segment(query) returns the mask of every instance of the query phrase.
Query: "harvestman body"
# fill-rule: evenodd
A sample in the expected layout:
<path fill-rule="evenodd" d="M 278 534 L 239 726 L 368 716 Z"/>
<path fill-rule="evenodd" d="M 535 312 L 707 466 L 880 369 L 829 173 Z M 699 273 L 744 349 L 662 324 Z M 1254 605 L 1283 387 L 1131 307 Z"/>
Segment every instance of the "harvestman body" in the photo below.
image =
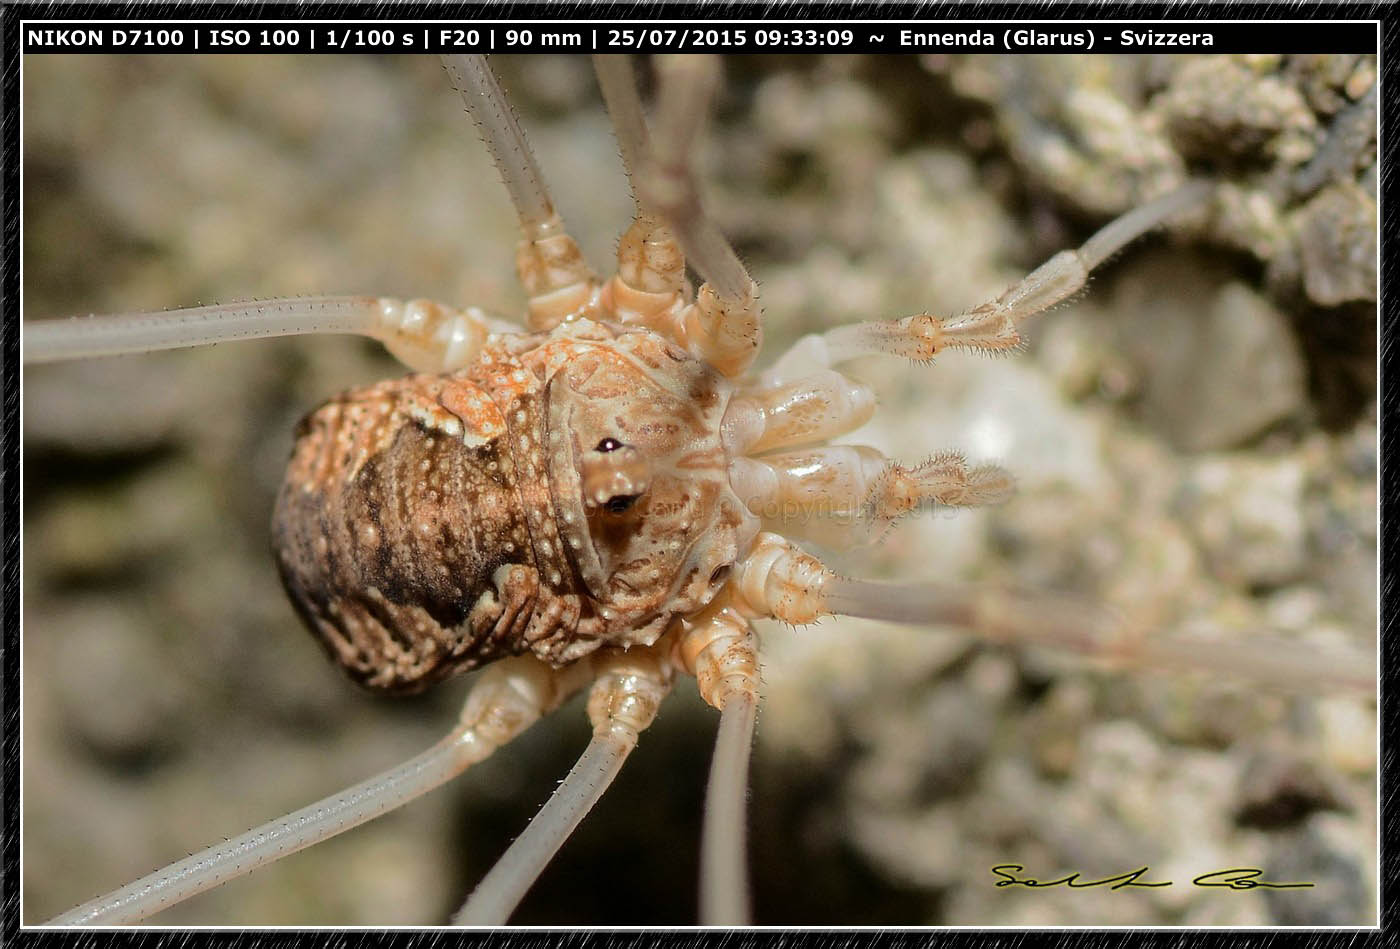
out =
<path fill-rule="evenodd" d="M 367 687 L 404 693 L 490 662 L 453 731 L 432 748 L 395 769 L 80 906 L 52 921 L 61 925 L 129 922 L 385 812 L 461 773 L 585 686 L 594 738 L 556 794 L 472 895 L 455 922 L 503 923 L 546 862 L 608 785 L 680 672 L 696 676 L 702 696 L 722 713 L 708 797 L 702 856 L 702 919 L 710 924 L 748 921 L 742 803 L 758 693 L 756 618 L 801 625 L 832 613 L 901 621 L 954 623 L 1098 654 L 1116 652 L 1167 665 L 1209 665 L 1286 681 L 1365 683 L 1366 676 L 1273 653 L 1212 653 L 1201 642 L 1129 641 L 1109 617 L 1074 604 L 1001 592 L 877 585 L 838 576 L 788 538 L 846 546 L 872 542 L 904 514 L 932 505 L 982 505 L 1006 498 L 1012 479 L 995 466 L 970 466 L 950 452 L 909 468 L 864 447 L 827 443 L 863 425 L 876 410 L 872 391 L 834 368 L 849 358 L 879 353 L 926 361 L 948 347 L 1001 352 L 1020 344 L 1019 323 L 1081 289 L 1090 270 L 1133 238 L 1209 198 L 1206 186 L 1189 183 L 1110 224 L 1078 250 L 1060 253 L 1000 297 L 959 315 L 861 323 L 805 338 L 762 373 L 750 369 L 762 345 L 758 288 L 703 211 L 687 159 L 719 75 L 711 59 L 659 59 L 657 126 L 649 133 L 625 58 L 599 57 L 595 64 L 637 198 L 636 217 L 619 244 L 617 275 L 596 279 L 560 221 L 502 92 L 481 57 L 449 57 L 446 64 L 505 180 L 524 232 L 515 264 L 530 301 L 523 330 L 470 308 L 359 297 L 288 300 L 45 324 L 25 330 L 25 359 L 36 362 L 294 333 L 335 332 L 371 335 L 420 374 L 346 393 L 312 412 L 300 426 L 273 520 L 279 573 L 299 614 L 338 664 Z M 693 297 L 684 279 L 687 262 L 705 281 Z"/>

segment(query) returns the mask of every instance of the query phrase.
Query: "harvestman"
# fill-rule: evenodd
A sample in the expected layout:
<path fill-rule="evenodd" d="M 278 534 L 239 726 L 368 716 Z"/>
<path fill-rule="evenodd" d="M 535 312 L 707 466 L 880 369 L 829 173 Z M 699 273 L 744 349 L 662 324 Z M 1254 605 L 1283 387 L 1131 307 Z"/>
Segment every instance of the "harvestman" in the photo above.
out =
<path fill-rule="evenodd" d="M 447 67 L 502 175 L 524 231 L 516 267 L 530 300 L 524 330 L 476 310 L 364 297 L 279 300 L 41 324 L 25 332 L 26 362 L 72 359 L 298 333 L 356 333 L 376 338 L 418 373 L 481 381 L 482 367 L 514 360 L 491 398 L 555 406 L 546 386 L 516 392 L 524 363 L 544 381 L 567 377 L 575 399 L 564 419 L 574 445 L 555 427 L 502 449 L 525 474 L 569 480 L 583 524 L 573 524 L 564 508 L 554 544 L 496 570 L 464 621 L 470 648 L 449 661 L 437 651 L 427 656 L 428 680 L 493 657 L 477 647 L 494 635 L 507 653 L 478 680 L 456 728 L 433 748 L 384 774 L 175 864 L 55 918 L 56 925 L 130 922 L 383 813 L 456 776 L 586 685 L 594 738 L 555 795 L 468 900 L 455 923 L 503 923 L 550 857 L 607 787 L 680 671 L 697 676 L 703 698 L 722 712 L 707 800 L 702 852 L 702 919 L 715 924 L 748 921 L 742 806 L 758 692 L 755 617 L 802 625 L 828 614 L 967 626 L 987 633 L 1163 666 L 1224 668 L 1281 683 L 1367 685 L 1346 663 L 1297 662 L 1282 651 L 1129 636 L 1117 620 L 1078 604 L 1008 591 L 880 585 L 837 576 L 786 536 L 840 545 L 868 544 L 905 513 L 933 505 L 981 506 L 1007 497 L 1011 478 L 994 466 L 971 467 L 951 453 L 908 468 L 865 448 L 825 444 L 863 425 L 875 411 L 873 393 L 833 368 L 854 357 L 882 353 L 926 362 L 946 347 L 997 353 L 1020 345 L 1019 322 L 1077 293 L 1091 270 L 1129 241 L 1210 197 L 1205 185 L 1191 183 L 1110 223 L 1077 251 L 1063 251 L 997 299 L 948 319 L 925 314 L 842 327 L 805 338 L 761 373 L 749 370 L 762 342 L 757 286 L 702 209 L 688 159 L 718 79 L 713 61 L 697 57 L 659 60 L 658 119 L 650 134 L 625 59 L 599 56 L 596 67 L 636 198 L 636 218 L 618 247 L 618 275 L 604 282 L 591 274 L 557 214 L 503 93 L 480 57 L 448 57 Z M 430 437 L 485 441 L 516 434 L 501 408 L 464 405 L 445 380 L 434 379 L 427 403 L 403 396 L 402 407 Z M 282 568 L 309 624 L 347 627 L 313 587 L 340 582 L 300 563 L 315 544 L 288 528 Z M 393 688 L 416 682 L 412 642 L 367 663 L 364 650 L 346 649 L 340 660 L 362 681 Z M 566 540 L 595 610 L 584 641 L 562 635 L 587 626 L 575 598 L 546 617 L 545 581 L 560 596 L 576 580 L 550 568 L 563 557 Z M 294 464 L 284 494 L 312 485 L 312 456 L 338 435 L 333 418 Z M 686 403 L 667 396 L 682 392 L 702 406 L 678 445 L 655 434 Z M 636 559 L 598 555 L 607 543 L 635 556 L 645 541 L 650 589 L 634 582 Z M 345 489 L 361 469 L 315 473 Z M 687 262 L 705 281 L 692 301 L 683 277 Z M 655 401 L 639 402 L 628 382 L 655 384 Z M 372 456 L 377 449 L 350 436 L 345 440 Z M 376 615 L 377 630 L 402 621 Z"/>

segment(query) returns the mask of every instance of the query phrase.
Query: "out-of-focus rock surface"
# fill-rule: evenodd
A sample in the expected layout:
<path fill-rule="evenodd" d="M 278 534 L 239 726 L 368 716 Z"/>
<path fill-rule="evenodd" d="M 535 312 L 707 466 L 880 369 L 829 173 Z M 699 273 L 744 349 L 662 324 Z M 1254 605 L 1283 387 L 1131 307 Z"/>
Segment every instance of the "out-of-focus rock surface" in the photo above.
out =
<path fill-rule="evenodd" d="M 852 320 L 955 311 L 993 297 L 1057 250 L 1079 243 L 1108 219 L 1194 176 L 1219 183 L 1217 204 L 1122 252 L 1075 301 L 1034 320 L 1026 352 L 994 360 L 948 353 L 926 368 L 873 359 L 851 368 L 878 388 L 882 410 L 856 440 L 910 461 L 945 448 L 1012 469 L 1019 493 L 1002 508 L 912 518 L 877 548 L 832 557 L 848 574 L 1049 589 L 1155 618 L 1155 631 L 1281 640 L 1299 655 L 1374 648 L 1376 535 L 1374 61 L 1364 57 L 734 58 L 700 166 L 712 212 L 762 284 L 769 359 L 803 333 Z M 764 628 L 764 690 L 750 807 L 751 866 L 760 923 L 1049 924 L 1365 924 L 1375 922 L 1375 709 L 1366 697 L 1277 693 L 1235 677 L 1096 667 L 1052 653 L 990 645 L 953 632 L 832 619 L 807 629 Z M 270 510 L 297 417 L 337 390 L 402 371 L 374 347 L 352 339 L 282 340 L 36 369 L 25 373 L 24 914 L 32 922 L 417 753 L 451 725 L 468 682 L 392 702 L 358 692 L 329 666 L 285 604 L 267 548 Z M 414 58 L 28 58 L 25 62 L 25 318 L 263 297 L 361 292 L 479 304 L 510 315 L 522 307 L 511 269 L 515 224 L 498 180 L 434 60 Z M 165 923 L 408 923 L 441 921 L 533 815 L 586 739 L 583 709 L 575 702 L 459 781 L 400 812 L 166 913 Z M 695 918 L 698 823 L 715 717 L 683 682 L 609 794 L 521 907 L 519 923 L 689 923 Z M 566 219 L 602 272 L 631 207 L 586 61 L 533 57 L 499 64 Z M 1113 892 L 996 888 L 991 866 L 1015 863 L 1037 877 L 1114 875 L 1145 865 L 1169 888 Z M 1195 875 L 1241 865 L 1315 888 L 1264 892 L 1193 888 Z"/>

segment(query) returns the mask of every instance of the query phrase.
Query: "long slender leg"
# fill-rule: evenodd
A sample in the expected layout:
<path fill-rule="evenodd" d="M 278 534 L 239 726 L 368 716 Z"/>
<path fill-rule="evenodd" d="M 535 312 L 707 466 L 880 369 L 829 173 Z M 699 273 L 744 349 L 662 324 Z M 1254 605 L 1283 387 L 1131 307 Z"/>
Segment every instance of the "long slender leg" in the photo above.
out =
<path fill-rule="evenodd" d="M 488 333 L 513 331 L 510 325 L 472 306 L 461 310 L 424 300 L 405 301 L 365 296 L 294 298 L 215 305 L 183 309 L 24 322 L 22 334 L 23 361 L 27 364 L 137 353 L 278 336 L 329 333 L 366 335 L 382 342 L 395 356 L 417 371 L 441 373 L 473 363 Z"/>
<path fill-rule="evenodd" d="M 592 59 L 601 92 L 611 119 L 624 167 L 638 212 L 655 213 L 655 209 L 645 202 L 637 189 L 636 176 L 651 150 L 650 139 L 629 56 L 625 55 L 594 55 Z"/>
<path fill-rule="evenodd" d="M 685 634 L 677 645 L 683 667 L 696 676 L 701 696 L 722 714 L 707 788 L 701 851 L 700 917 L 702 925 L 746 926 L 751 918 L 746 857 L 746 799 L 748 771 L 758 700 L 757 638 L 750 622 L 735 606 L 733 592 L 726 587 L 700 614 L 684 622 Z"/>
<path fill-rule="evenodd" d="M 655 61 L 658 78 L 657 130 L 653 138 L 652 156 L 640 174 L 639 187 L 646 203 L 664 214 L 671 223 L 689 260 L 722 301 L 730 302 L 746 300 L 752 291 L 752 280 L 727 241 L 704 212 L 690 159 L 691 152 L 695 149 L 720 78 L 718 59 L 710 56 L 658 56 Z"/>
<path fill-rule="evenodd" d="M 459 92 L 503 180 L 517 213 L 523 234 L 516 256 L 517 273 L 529 299 L 528 324 L 534 330 L 548 329 L 592 304 L 599 285 L 574 239 L 567 232 L 557 212 L 522 129 L 505 94 L 483 55 L 454 54 L 441 57 L 453 87 Z"/>
<path fill-rule="evenodd" d="M 799 626 L 831 613 L 904 623 L 954 626 L 1002 642 L 1049 647 L 1079 653 L 1089 658 L 1182 671 L 1199 670 L 1248 678 L 1279 689 L 1311 691 L 1326 689 L 1372 694 L 1376 687 L 1375 671 L 1364 656 L 1348 653 L 1301 653 L 1295 645 L 1265 634 L 1232 641 L 1155 633 L 1149 636 L 1141 624 L 1070 597 L 991 587 L 964 587 L 952 584 L 898 585 L 848 579 L 838 575 L 776 534 L 762 533 L 730 582 L 746 616 L 769 616 Z"/>
<path fill-rule="evenodd" d="M 1089 238 L 1078 250 L 1061 251 L 996 299 L 977 306 L 955 317 L 938 317 L 924 313 L 897 320 L 867 322 L 838 327 L 825 333 L 803 338 L 764 375 L 764 382 L 777 383 L 860 356 L 883 353 L 925 362 L 949 347 L 988 352 L 1004 351 L 1021 345 L 1019 326 L 1024 320 L 1065 300 L 1084 286 L 1091 271 L 1122 247 L 1176 215 L 1204 202 L 1212 194 L 1209 184 L 1194 181 L 1112 221 Z"/>
<path fill-rule="evenodd" d="M 459 92 L 493 159 L 514 205 L 523 231 L 528 240 L 542 237 L 557 216 L 551 197 L 517 118 L 484 55 L 443 55 L 442 61 L 454 88 Z"/>
<path fill-rule="evenodd" d="M 402 764 L 357 785 L 175 863 L 112 892 L 96 898 L 49 921 L 49 926 L 109 925 L 135 922 L 185 899 L 366 822 L 432 790 L 483 759 L 563 701 L 584 683 L 572 669 L 557 671 L 527 656 L 504 660 L 486 672 L 469 697 L 457 727 L 430 749 Z"/>
<path fill-rule="evenodd" d="M 589 694 L 588 713 L 595 732 L 587 748 L 551 798 L 468 898 L 451 922 L 457 926 L 503 925 L 535 880 L 585 815 L 604 794 L 637 741 L 639 733 L 650 725 L 673 680 L 669 639 L 654 647 L 607 653 L 592 661 L 598 676 Z"/>
<path fill-rule="evenodd" d="M 658 211 L 644 200 L 635 178 L 652 148 L 629 58 L 622 55 L 594 55 L 593 60 L 600 87 L 611 119 L 636 208 L 633 221 L 618 243 L 618 271 L 605 287 L 606 307 L 623 323 L 640 323 L 668 335 L 679 342 L 680 315 L 685 305 L 685 258 L 672 231 Z"/>
<path fill-rule="evenodd" d="M 746 856 L 747 846 L 746 821 L 749 760 L 752 747 L 758 699 L 756 693 L 736 693 L 723 706 L 706 793 L 705 814 L 701 842 L 700 921 L 702 925 L 739 927 L 752 924 Z"/>
<path fill-rule="evenodd" d="M 449 371 L 471 363 L 487 333 L 514 329 L 474 308 L 460 310 L 423 300 L 402 301 L 364 296 L 329 296 L 258 301 L 67 320 L 34 321 L 24 325 L 22 347 L 26 364 L 150 351 L 248 339 L 316 333 L 364 334 L 380 340 L 412 369 L 429 372 Z M 543 330 L 594 302 L 599 287 L 573 239 L 565 232 L 515 117 L 483 57 L 449 56 L 444 61 L 505 181 L 525 233 L 517 257 L 517 268 L 530 300 L 530 327 Z"/>
<path fill-rule="evenodd" d="M 670 226 L 686 258 L 704 280 L 694 304 L 688 308 L 676 327 L 676 336 L 694 354 L 728 376 L 739 376 L 749 367 L 761 344 L 757 286 L 721 233 L 704 212 L 689 157 L 703 125 L 719 76 L 718 62 L 711 56 L 658 56 L 656 63 L 659 83 L 657 117 L 652 153 L 637 171 L 637 191 L 643 204 L 659 213 Z"/>

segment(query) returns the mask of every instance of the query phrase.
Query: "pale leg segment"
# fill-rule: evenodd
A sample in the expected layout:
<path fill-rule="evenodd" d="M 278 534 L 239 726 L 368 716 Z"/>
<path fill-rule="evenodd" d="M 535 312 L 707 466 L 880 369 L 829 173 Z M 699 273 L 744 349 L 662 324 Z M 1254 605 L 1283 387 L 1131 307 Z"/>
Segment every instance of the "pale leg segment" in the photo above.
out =
<path fill-rule="evenodd" d="M 674 678 L 674 668 L 669 657 L 673 645 L 665 638 L 654 647 L 599 653 L 568 668 L 591 668 L 597 676 L 589 695 L 588 712 L 594 731 L 591 742 L 551 798 L 468 898 L 451 922 L 458 926 L 491 926 L 504 924 L 536 879 L 583 818 L 612 783 L 629 753 L 635 746 L 640 732 L 650 725 Z"/>
<path fill-rule="evenodd" d="M 529 240 L 541 235 L 541 230 L 556 215 L 553 202 L 519 122 L 497 78 L 491 70 L 484 55 L 453 54 L 441 57 L 450 82 L 460 95 L 503 180 L 515 208 L 524 234 Z"/>
<path fill-rule="evenodd" d="M 522 128 L 504 92 L 483 55 L 452 54 L 441 57 L 450 81 L 461 97 L 506 186 L 524 233 L 516 254 L 516 271 L 529 299 L 527 321 L 531 330 L 548 330 L 570 316 L 586 311 L 594 302 L 600 287 L 574 239 L 568 234 L 556 210 Z"/>
<path fill-rule="evenodd" d="M 869 386 L 849 379 L 832 370 L 823 370 L 799 379 L 781 384 L 743 387 L 730 402 L 721 425 L 726 448 L 733 455 L 757 455 L 778 449 L 821 442 L 853 431 L 869 421 L 876 408 L 875 394 Z"/>
<path fill-rule="evenodd" d="M 636 207 L 635 218 L 618 243 L 618 273 L 604 286 L 603 307 L 622 323 L 645 325 L 684 345 L 679 333 L 686 305 L 685 258 L 674 235 L 657 210 L 645 202 L 637 186 L 636 175 L 651 150 L 649 134 L 628 55 L 594 55 L 593 60 L 599 84 L 606 103 Z"/>
<path fill-rule="evenodd" d="M 22 324 L 23 361 L 27 364 L 120 355 L 280 336 L 329 333 L 364 335 L 381 341 L 396 357 L 417 371 L 439 373 L 451 371 L 473 363 L 489 333 L 517 332 L 514 326 L 473 306 L 461 310 L 423 299 L 407 301 L 367 296 L 340 296 L 279 299 L 214 305 L 173 310 L 29 321 Z"/>
<path fill-rule="evenodd" d="M 1165 634 L 1074 597 L 984 586 L 972 587 L 949 584 L 889 584 L 843 578 L 775 533 L 760 533 L 747 557 L 737 565 L 732 585 L 746 615 L 769 616 L 799 626 L 833 613 L 901 623 L 955 627 L 1003 643 L 1056 648 L 1119 665 L 1233 675 L 1278 689 L 1316 692 L 1319 688 L 1373 695 L 1376 687 L 1376 669 L 1367 657 L 1348 651 L 1301 651 L 1297 643 L 1263 633 L 1228 639 Z"/>
<path fill-rule="evenodd" d="M 968 507 L 1000 503 L 1011 497 L 1015 482 L 1009 473 L 995 465 L 969 466 L 958 452 L 942 452 L 913 467 L 890 461 L 876 449 L 855 445 L 838 445 L 767 455 L 757 459 L 741 458 L 731 463 L 731 483 L 752 512 L 761 517 L 764 528 L 810 540 L 833 550 L 876 543 L 898 519 L 912 512 L 937 506 Z"/>
<path fill-rule="evenodd" d="M 637 191 L 635 175 L 644 162 L 651 149 L 649 135 L 629 55 L 593 55 L 592 60 L 597 78 L 614 130 L 624 167 L 638 212 L 655 211 L 644 203 Z"/>
<path fill-rule="evenodd" d="M 701 696 L 722 713 L 707 789 L 701 849 L 700 918 L 701 925 L 744 926 L 751 922 L 746 852 L 746 797 L 749 765 L 758 701 L 757 637 L 749 620 L 736 605 L 733 591 L 726 586 L 702 612 L 681 622 L 683 633 L 677 645 L 681 665 L 696 677 Z"/>
<path fill-rule="evenodd" d="M 820 443 L 858 428 L 874 414 L 874 391 L 829 369 L 796 380 L 744 387 L 731 401 L 722 424 L 722 438 L 731 457 L 730 482 L 737 495 L 763 520 L 765 528 L 796 535 L 834 548 L 871 544 L 902 515 L 933 505 L 977 506 L 1004 501 L 1015 487 L 1006 470 L 990 465 L 969 467 L 960 454 L 944 451 L 913 467 L 893 463 L 873 448 L 846 445 L 775 451 Z"/>
<path fill-rule="evenodd" d="M 637 170 L 636 187 L 641 205 L 658 213 L 669 225 L 684 255 L 704 280 L 696 300 L 678 319 L 675 336 L 687 350 L 729 377 L 739 376 L 746 371 L 762 345 L 757 286 L 723 235 L 704 212 L 690 159 L 719 79 L 718 61 L 711 56 L 658 56 L 655 61 L 659 84 L 656 126 L 651 154 Z"/>
<path fill-rule="evenodd" d="M 192 896 L 338 834 L 396 808 L 441 785 L 495 751 L 577 690 L 585 681 L 570 669 L 556 671 L 534 658 L 526 656 L 503 660 L 486 671 L 468 698 L 458 726 L 429 750 L 364 782 L 179 861 L 108 894 L 96 898 L 49 921 L 52 926 L 111 925 L 136 922 Z"/>
<path fill-rule="evenodd" d="M 752 925 L 752 916 L 746 857 L 747 845 L 746 827 L 748 776 L 758 701 L 757 692 L 732 694 L 723 708 L 707 788 L 701 847 L 701 872 L 699 898 L 699 918 L 701 925 L 737 927 Z"/>
<path fill-rule="evenodd" d="M 764 381 L 776 382 L 865 355 L 890 354 L 925 363 L 948 347 L 993 353 L 1013 349 L 1021 345 L 1020 324 L 1030 317 L 1060 303 L 1084 287 L 1092 270 L 1131 241 L 1165 223 L 1168 219 L 1205 201 L 1212 192 L 1208 184 L 1194 181 L 1108 223 L 1077 250 L 1061 251 L 996 299 L 977 306 L 955 317 L 939 317 L 924 313 L 897 320 L 868 322 L 839 327 L 822 334 L 803 338 L 764 375 Z"/>

